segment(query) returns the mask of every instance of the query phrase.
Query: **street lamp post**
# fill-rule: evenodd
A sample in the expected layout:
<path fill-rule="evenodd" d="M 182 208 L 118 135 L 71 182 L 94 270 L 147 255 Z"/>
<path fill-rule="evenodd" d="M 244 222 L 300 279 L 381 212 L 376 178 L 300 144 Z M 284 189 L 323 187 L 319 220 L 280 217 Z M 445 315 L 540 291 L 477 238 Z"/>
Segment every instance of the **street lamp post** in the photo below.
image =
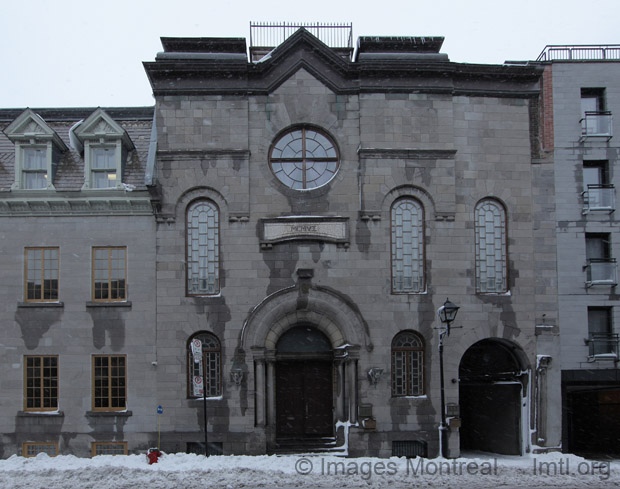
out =
<path fill-rule="evenodd" d="M 449 335 L 451 322 L 454 320 L 459 309 L 460 308 L 447 299 L 443 305 L 438 311 L 438 315 L 442 323 L 445 324 L 445 328 L 442 328 L 439 335 L 439 350 L 440 372 L 441 415 L 440 436 L 441 450 L 441 454 L 445 459 L 447 455 L 447 435 L 445 397 L 443 358 L 443 345 L 444 337 Z"/>

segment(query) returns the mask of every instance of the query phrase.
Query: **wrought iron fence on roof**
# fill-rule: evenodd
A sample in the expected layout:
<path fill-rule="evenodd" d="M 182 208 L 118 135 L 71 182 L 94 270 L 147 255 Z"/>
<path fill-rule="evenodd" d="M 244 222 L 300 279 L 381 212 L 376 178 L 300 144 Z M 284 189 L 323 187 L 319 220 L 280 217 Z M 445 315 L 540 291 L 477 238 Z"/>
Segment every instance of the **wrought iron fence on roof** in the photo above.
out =
<path fill-rule="evenodd" d="M 250 47 L 276 47 L 302 27 L 306 29 L 328 46 L 332 48 L 353 48 L 352 29 L 352 23 L 297 23 L 275 22 L 250 22 Z"/>
<path fill-rule="evenodd" d="M 615 44 L 611 45 L 547 45 L 535 61 L 586 61 L 609 60 L 620 60 L 620 45 Z"/>

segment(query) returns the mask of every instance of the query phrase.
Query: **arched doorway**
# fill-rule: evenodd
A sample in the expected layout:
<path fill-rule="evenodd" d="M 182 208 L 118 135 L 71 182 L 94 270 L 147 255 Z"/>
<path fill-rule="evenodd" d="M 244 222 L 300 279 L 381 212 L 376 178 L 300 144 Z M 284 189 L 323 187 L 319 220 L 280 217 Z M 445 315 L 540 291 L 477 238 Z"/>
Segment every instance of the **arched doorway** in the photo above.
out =
<path fill-rule="evenodd" d="M 315 327 L 302 325 L 291 328 L 280 337 L 276 345 L 275 391 L 276 417 L 276 436 L 278 441 L 291 440 L 306 440 L 334 436 L 333 350 L 329 339 Z"/>
<path fill-rule="evenodd" d="M 528 383 L 527 360 L 522 350 L 512 342 L 497 338 L 489 338 L 478 342 L 471 346 L 462 357 L 459 368 L 459 395 L 462 424 L 460 431 L 460 450 L 474 450 L 504 454 L 522 455 L 523 423 L 527 423 L 527 418 L 523 419 L 523 403 Z"/>

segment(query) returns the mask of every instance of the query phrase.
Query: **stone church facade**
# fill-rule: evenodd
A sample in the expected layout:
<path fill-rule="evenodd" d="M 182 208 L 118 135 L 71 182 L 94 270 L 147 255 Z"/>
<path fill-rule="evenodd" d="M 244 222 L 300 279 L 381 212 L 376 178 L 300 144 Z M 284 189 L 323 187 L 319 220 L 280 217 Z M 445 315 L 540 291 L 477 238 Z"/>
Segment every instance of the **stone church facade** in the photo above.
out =
<path fill-rule="evenodd" d="M 452 63 L 440 50 L 443 38 L 360 38 L 355 54 L 350 46 L 331 47 L 303 28 L 275 47 L 251 47 L 248 62 L 246 39 L 163 38 L 164 51 L 144 64 L 156 101 L 154 109 L 94 109 L 81 111 L 1 111 L 3 177 L 0 212 L 4 246 L 0 258 L 6 277 L 1 315 L 5 368 L 0 396 L 3 456 L 51 443 L 59 453 L 137 452 L 157 443 L 159 426 L 163 451 L 201 451 L 206 417 L 210 453 L 258 454 L 319 450 L 354 456 L 438 455 L 442 397 L 446 397 L 446 454 L 453 457 L 468 449 L 517 454 L 560 444 L 559 393 L 547 387 L 557 379 L 557 315 L 553 167 L 539 156 L 538 132 L 540 67 Z M 443 336 L 443 363 L 438 356 L 439 334 L 445 327 L 436 314 L 447 298 L 460 307 L 449 336 Z M 44 182 L 32 173 L 33 149 L 47 150 Z"/>

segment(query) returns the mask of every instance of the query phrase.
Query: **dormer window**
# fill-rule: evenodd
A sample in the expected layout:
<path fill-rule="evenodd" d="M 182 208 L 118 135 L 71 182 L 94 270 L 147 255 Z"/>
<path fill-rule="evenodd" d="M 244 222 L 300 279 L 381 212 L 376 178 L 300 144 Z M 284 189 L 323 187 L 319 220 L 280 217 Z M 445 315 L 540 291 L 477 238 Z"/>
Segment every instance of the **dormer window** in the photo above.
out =
<path fill-rule="evenodd" d="M 102 109 L 98 109 L 73 130 L 79 144 L 84 145 L 78 150 L 83 151 L 85 171 L 83 189 L 103 190 L 108 189 L 119 189 L 123 187 L 123 172 L 128 153 L 135 148 L 126 131 Z"/>
<path fill-rule="evenodd" d="M 50 128 L 42 118 L 31 110 L 27 109 L 10 124 L 4 132 L 15 145 L 15 177 L 12 190 L 54 190 L 53 183 L 56 169 L 61 153 L 67 151 L 67 147 L 55 131 Z"/>
<path fill-rule="evenodd" d="M 46 148 L 42 147 L 28 147 L 23 149 L 22 188 L 29 189 L 46 189 L 48 185 L 47 156 Z"/>
<path fill-rule="evenodd" d="M 91 150 L 91 188 L 95 188 L 99 189 L 106 188 L 115 188 L 117 185 L 117 176 L 116 151 L 114 147 L 93 147 Z"/>

